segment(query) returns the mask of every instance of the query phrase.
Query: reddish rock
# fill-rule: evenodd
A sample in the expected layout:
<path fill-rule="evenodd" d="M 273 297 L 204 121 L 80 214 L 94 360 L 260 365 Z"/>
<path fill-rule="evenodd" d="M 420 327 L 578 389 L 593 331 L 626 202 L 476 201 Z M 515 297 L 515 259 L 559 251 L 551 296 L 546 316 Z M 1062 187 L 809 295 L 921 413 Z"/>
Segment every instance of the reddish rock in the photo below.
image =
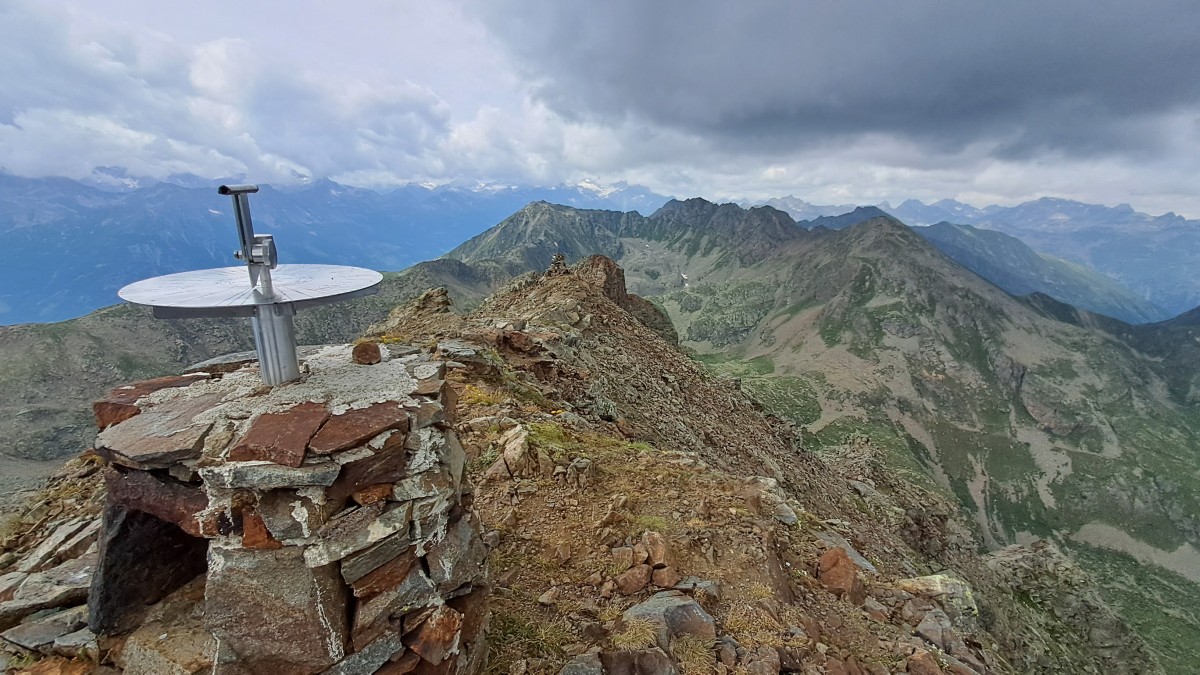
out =
<path fill-rule="evenodd" d="M 637 543 L 632 547 L 633 559 L 633 564 L 640 564 L 647 563 L 649 558 L 648 548 L 642 543 Z"/>
<path fill-rule="evenodd" d="M 907 659 L 907 672 L 916 675 L 942 675 L 943 671 L 932 654 L 924 650 L 919 650 Z"/>
<path fill-rule="evenodd" d="M 283 547 L 282 543 L 272 537 L 262 518 L 252 509 L 243 509 L 242 514 L 242 523 L 243 527 L 242 546 L 247 549 L 277 549 Z"/>
<path fill-rule="evenodd" d="M 404 446 L 407 435 L 398 429 L 385 440 L 381 448 L 375 450 L 373 455 L 344 464 L 340 474 L 328 492 L 329 499 L 340 502 L 357 492 L 361 492 L 373 486 L 383 484 L 393 485 L 405 476 L 408 466 L 408 459 Z"/>
<path fill-rule="evenodd" d="M 648 554 L 648 564 L 657 569 L 667 567 L 673 565 L 673 557 L 665 537 L 658 532 L 648 531 L 643 534 L 641 542 Z"/>
<path fill-rule="evenodd" d="M 631 595 L 643 590 L 651 580 L 653 569 L 649 565 L 643 564 L 639 564 L 612 579 L 616 585 L 616 590 L 623 595 Z"/>
<path fill-rule="evenodd" d="M 355 344 L 352 351 L 352 359 L 354 363 L 362 365 L 371 365 L 380 363 L 382 360 L 382 356 L 379 344 L 375 342 L 368 341 Z"/>
<path fill-rule="evenodd" d="M 384 431 L 391 430 L 407 431 L 409 420 L 407 412 L 397 402 L 386 402 L 372 405 L 366 408 L 349 410 L 343 414 L 332 416 L 312 438 L 308 447 L 314 452 L 320 454 L 328 454 L 361 445 Z"/>
<path fill-rule="evenodd" d="M 145 469 L 165 468 L 180 461 L 199 457 L 203 449 L 203 443 L 213 423 L 192 423 L 194 417 L 220 403 L 220 394 L 211 394 L 190 399 L 173 399 L 154 406 L 120 424 L 111 426 L 100 433 L 96 440 L 96 452 L 109 461 L 134 468 Z"/>
<path fill-rule="evenodd" d="M 463 615 L 460 645 L 470 645 L 482 636 L 487 626 L 489 617 L 488 606 L 490 591 L 486 586 L 475 587 L 472 592 L 447 601 L 447 605 Z"/>
<path fill-rule="evenodd" d="M 285 412 L 260 414 L 251 424 L 244 436 L 238 440 L 228 454 L 228 459 L 232 461 L 245 461 L 262 460 L 292 467 L 301 467 L 309 442 L 330 416 L 328 409 L 324 403 L 309 402 L 300 404 Z"/>
<path fill-rule="evenodd" d="M 420 657 L 413 652 L 408 651 L 394 660 L 386 663 L 377 670 L 374 675 L 407 675 L 415 671 L 422 661 Z"/>
<path fill-rule="evenodd" d="M 405 637 L 404 642 L 412 651 L 431 664 L 437 665 L 443 662 L 449 655 L 457 650 L 463 619 L 463 615 L 446 605 L 437 608 L 419 628 Z"/>
<path fill-rule="evenodd" d="M 858 574 L 858 568 L 844 548 L 839 547 L 827 550 L 820 558 L 818 579 L 828 590 L 857 606 L 863 605 L 866 599 L 865 589 L 861 579 Z"/>
<path fill-rule="evenodd" d="M 680 582 L 682 577 L 674 568 L 668 567 L 655 569 L 652 574 L 652 583 L 661 588 L 668 588 L 673 587 Z"/>
<path fill-rule="evenodd" d="M 418 381 L 413 393 L 419 395 L 434 397 L 439 396 L 446 381 L 439 379 L 425 379 Z"/>
<path fill-rule="evenodd" d="M 128 471 L 110 467 L 105 474 L 105 481 L 109 502 L 149 514 L 163 521 L 174 524 L 193 536 L 202 536 L 202 529 L 196 515 L 208 507 L 208 498 L 200 488 L 190 487 L 165 479 L 161 479 L 150 473 L 142 471 Z"/>
<path fill-rule="evenodd" d="M 357 503 L 361 505 L 367 505 L 376 503 L 384 500 L 391 495 L 393 488 L 393 483 L 380 483 L 352 493 L 352 499 Z"/>
<path fill-rule="evenodd" d="M 87 662 L 70 660 L 58 657 L 51 658 L 42 660 L 28 667 L 17 671 L 22 675 L 88 675 L 93 672 L 93 665 Z"/>
<path fill-rule="evenodd" d="M 205 372 L 185 375 L 163 377 L 131 383 L 112 389 L 105 397 L 93 403 L 93 411 L 97 427 L 101 430 L 126 420 L 142 412 L 135 404 L 137 400 L 149 394 L 162 389 L 189 386 L 195 382 L 210 379 Z"/>
<path fill-rule="evenodd" d="M 398 587 L 407 577 L 409 573 L 418 560 L 415 554 L 410 551 L 402 554 L 375 569 L 352 583 L 353 594 L 360 599 L 368 599 L 386 590 Z"/>

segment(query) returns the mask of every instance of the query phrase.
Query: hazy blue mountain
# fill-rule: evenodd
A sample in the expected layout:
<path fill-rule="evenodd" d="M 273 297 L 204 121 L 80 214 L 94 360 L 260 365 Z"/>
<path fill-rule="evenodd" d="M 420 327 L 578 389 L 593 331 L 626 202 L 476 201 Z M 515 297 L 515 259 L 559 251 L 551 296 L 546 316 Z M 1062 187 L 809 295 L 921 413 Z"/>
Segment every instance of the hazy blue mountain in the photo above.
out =
<path fill-rule="evenodd" d="M 1154 216 L 1136 211 L 1126 203 L 1112 207 L 1054 198 L 1044 198 L 1011 207 L 994 206 L 978 209 L 954 202 L 951 209 L 963 207 L 956 213 L 946 211 L 944 201 L 929 205 L 910 200 L 890 212 L 911 225 L 929 224 L 945 220 L 999 231 L 1015 236 L 1036 250 L 1089 266 L 1113 279 L 1140 296 L 1174 314 L 1189 310 L 1200 304 L 1200 276 L 1194 272 L 1200 265 L 1200 220 L 1189 220 L 1173 213 Z"/>
<path fill-rule="evenodd" d="M 1160 321 L 1170 318 L 1171 314 L 1120 285 L 1114 280 L 1084 265 L 1045 254 L 1039 254 L 1020 240 L 1001 232 L 942 222 L 928 227 L 916 227 L 915 231 L 955 261 L 1012 294 L 1023 295 L 1039 292 L 1071 305 L 1136 324 Z"/>
<path fill-rule="evenodd" d="M 214 182 L 194 176 L 179 176 L 147 187 L 116 169 L 95 174 L 89 186 L 63 178 L 26 179 L 0 173 L 0 324 L 54 321 L 75 317 L 117 301 L 116 291 L 127 283 L 149 276 L 236 263 L 230 256 L 238 244 L 228 197 L 217 195 Z M 251 199 L 256 231 L 275 235 L 282 262 L 336 263 L 395 271 L 436 257 L 533 201 L 544 199 L 583 208 L 603 208 L 650 213 L 667 199 L 644 188 L 620 184 L 606 188 L 590 184 L 545 188 L 527 187 L 407 186 L 384 192 L 353 188 L 324 180 L 278 189 L 267 185 Z"/>
<path fill-rule="evenodd" d="M 989 207 L 982 209 L 951 199 L 944 199 L 927 205 L 917 200 L 909 199 L 894 207 L 885 202 L 878 205 L 882 210 L 896 217 L 910 226 L 932 225 L 941 222 L 964 223 L 973 223 L 985 216 L 989 209 L 996 209 L 1000 207 Z"/>

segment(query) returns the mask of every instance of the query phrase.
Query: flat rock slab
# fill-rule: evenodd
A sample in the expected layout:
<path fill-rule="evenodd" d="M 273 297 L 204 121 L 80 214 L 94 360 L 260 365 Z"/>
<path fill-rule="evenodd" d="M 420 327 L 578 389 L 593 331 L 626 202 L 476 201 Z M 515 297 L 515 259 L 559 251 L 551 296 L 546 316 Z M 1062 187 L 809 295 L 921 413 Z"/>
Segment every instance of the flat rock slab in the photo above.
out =
<path fill-rule="evenodd" d="M 252 422 L 245 435 L 235 443 L 228 455 L 228 460 L 235 461 L 261 460 L 298 468 L 303 462 L 309 442 L 330 416 L 327 406 L 322 403 L 309 402 L 300 404 L 283 413 L 266 413 L 259 416 Z"/>
<path fill-rule="evenodd" d="M 487 550 L 482 540 L 482 531 L 477 517 L 472 512 L 468 512 L 447 529 L 445 537 L 430 548 L 426 556 L 430 578 L 441 592 L 448 593 L 470 582 L 480 579 L 483 575 Z"/>
<path fill-rule="evenodd" d="M 30 553 L 26 554 L 16 568 L 17 572 L 34 572 L 48 567 L 54 561 L 58 551 L 74 539 L 76 535 L 94 522 L 84 518 L 72 520 L 62 523 Z"/>
<path fill-rule="evenodd" d="M 182 398 L 169 400 L 146 410 L 136 416 L 102 431 L 96 439 L 97 452 L 111 461 L 133 468 L 144 469 L 165 468 L 179 461 L 199 457 L 203 449 L 204 439 L 212 427 L 212 423 L 192 423 L 195 417 L 220 403 L 220 394 L 209 394 L 190 399 Z"/>
<path fill-rule="evenodd" d="M 297 547 L 260 551 L 214 547 L 210 551 L 208 577 L 205 592 L 205 614 L 207 624 L 219 639 L 240 656 L 242 662 L 256 672 L 314 673 L 323 671 L 343 659 L 346 654 L 348 603 L 346 592 L 335 565 L 311 568 L 304 565 L 303 550 Z"/>
<path fill-rule="evenodd" d="M 199 472 L 203 481 L 210 486 L 233 489 L 246 488 L 265 490 L 296 487 L 317 486 L 327 487 L 333 484 L 340 472 L 341 466 L 331 461 L 322 461 L 295 467 L 290 467 L 268 462 L 238 462 L 212 467 L 201 468 Z"/>
<path fill-rule="evenodd" d="M 208 373 L 194 373 L 184 375 L 163 377 L 131 383 L 114 388 L 103 398 L 93 403 L 93 411 L 97 427 L 102 430 L 139 414 L 141 410 L 136 404 L 137 400 L 154 392 L 167 388 L 185 387 L 199 381 L 209 379 Z"/>
<path fill-rule="evenodd" d="M 199 488 L 191 487 L 141 471 L 127 471 L 111 468 L 104 474 L 108 500 L 137 511 L 145 512 L 162 520 L 176 525 L 192 536 L 201 536 L 201 527 L 196 515 L 210 506 L 207 495 Z"/>
<path fill-rule="evenodd" d="M 80 606 L 49 615 L 41 619 L 20 624 L 1 633 L 0 637 L 7 641 L 32 651 L 44 652 L 61 637 L 79 630 L 86 624 L 87 614 L 87 606 Z"/>
<path fill-rule="evenodd" d="M 361 445 L 384 431 L 395 429 L 407 431 L 409 421 L 408 414 L 398 402 L 386 402 L 372 405 L 365 408 L 349 410 L 342 414 L 331 417 L 312 439 L 308 447 L 317 454 L 329 454 Z"/>
<path fill-rule="evenodd" d="M 406 535 L 411 521 L 411 505 L 407 503 L 391 504 L 389 510 L 384 511 L 384 504 L 376 504 L 359 508 L 351 513 L 333 519 L 318 532 L 316 541 L 305 549 L 304 558 L 309 567 L 320 567 L 372 546 L 396 534 Z"/>
<path fill-rule="evenodd" d="M 20 620 L 36 612 L 46 609 L 77 605 L 87 600 L 96 560 L 95 556 L 89 555 L 62 564 L 54 568 L 28 575 L 13 594 L 11 599 L 0 603 L 0 630 L 6 630 L 18 624 Z"/>

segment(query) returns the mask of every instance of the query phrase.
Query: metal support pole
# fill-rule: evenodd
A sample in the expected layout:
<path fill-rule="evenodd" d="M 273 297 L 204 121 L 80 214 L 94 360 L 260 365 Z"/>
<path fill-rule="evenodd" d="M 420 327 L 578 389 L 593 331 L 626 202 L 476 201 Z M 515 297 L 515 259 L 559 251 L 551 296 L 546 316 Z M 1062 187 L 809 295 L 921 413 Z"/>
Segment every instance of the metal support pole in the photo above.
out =
<path fill-rule="evenodd" d="M 272 386 L 299 379 L 300 371 L 295 342 L 295 334 L 293 320 L 294 308 L 289 304 L 269 304 L 256 306 L 251 320 L 258 359 L 260 364 L 261 376 L 265 384 Z"/>

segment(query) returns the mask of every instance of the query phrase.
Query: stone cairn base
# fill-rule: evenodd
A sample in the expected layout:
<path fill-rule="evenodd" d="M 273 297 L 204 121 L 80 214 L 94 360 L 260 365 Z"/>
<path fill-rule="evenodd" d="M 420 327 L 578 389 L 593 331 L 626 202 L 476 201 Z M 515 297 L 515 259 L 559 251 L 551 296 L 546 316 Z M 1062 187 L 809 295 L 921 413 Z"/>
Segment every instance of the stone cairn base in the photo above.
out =
<path fill-rule="evenodd" d="M 463 477 L 465 454 L 451 427 L 456 395 L 445 380 L 447 364 L 409 347 L 388 359 L 388 349 L 367 345 L 326 347 L 308 356 L 302 381 L 264 388 L 254 367 L 165 378 L 119 388 L 94 406 L 100 428 L 95 451 L 107 461 L 107 495 L 97 565 L 89 597 L 89 627 L 98 635 L 121 634 L 138 626 L 145 608 L 204 573 L 203 626 L 211 635 L 215 673 L 473 673 L 484 660 L 488 589 L 484 583 L 486 551 Z"/>

